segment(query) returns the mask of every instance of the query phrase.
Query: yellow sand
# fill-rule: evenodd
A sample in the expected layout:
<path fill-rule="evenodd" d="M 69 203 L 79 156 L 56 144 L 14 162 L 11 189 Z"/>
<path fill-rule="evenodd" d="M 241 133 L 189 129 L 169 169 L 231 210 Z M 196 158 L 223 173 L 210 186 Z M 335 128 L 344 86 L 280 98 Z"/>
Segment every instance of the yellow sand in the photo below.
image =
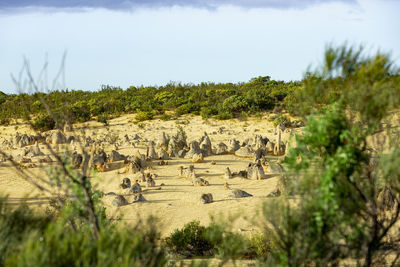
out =
<path fill-rule="evenodd" d="M 223 174 L 227 166 L 233 171 L 243 170 L 252 159 L 245 159 L 230 155 L 204 157 L 206 162 L 194 164 L 196 173 L 210 182 L 210 186 L 202 187 L 193 187 L 191 181 L 178 177 L 178 166 L 187 166 L 192 163 L 187 159 L 174 158 L 168 161 L 168 166 L 158 166 L 158 161 L 152 161 L 153 173 L 157 174 L 156 185 L 165 184 L 161 190 L 148 190 L 143 193 L 148 202 L 131 204 L 117 208 L 111 204 L 113 197 L 107 195 L 103 199 L 107 213 L 112 218 L 122 218 L 122 222 L 129 224 L 134 224 L 141 218 L 143 219 L 152 214 L 159 218 L 161 224 L 160 229 L 164 236 L 176 229 L 193 220 L 198 220 L 204 224 L 209 224 L 211 215 L 221 215 L 226 218 L 230 215 L 240 215 L 239 219 L 235 221 L 234 228 L 244 232 L 257 230 L 255 215 L 261 211 L 262 203 L 270 200 L 266 196 L 275 189 L 277 177 L 270 178 L 265 180 L 252 180 L 236 178 L 227 181 L 232 187 L 244 190 L 254 197 L 238 199 L 228 197 L 230 191 L 223 188 L 225 181 Z M 267 119 L 268 115 L 261 118 L 251 118 L 246 121 L 231 120 L 227 121 L 203 120 L 199 117 L 184 117 L 177 120 L 165 121 L 156 120 L 144 122 L 140 124 L 134 124 L 134 115 L 127 115 L 111 120 L 107 128 L 100 123 L 90 122 L 77 125 L 73 128 L 77 131 L 84 130 L 87 136 L 102 135 L 108 133 L 115 134 L 121 138 L 126 134 L 131 136 L 137 133 L 140 137 L 155 140 L 164 132 L 170 135 L 176 134 L 178 124 L 186 131 L 189 141 L 197 139 L 207 132 L 214 147 L 222 140 L 226 145 L 230 139 L 235 138 L 240 141 L 250 138 L 254 138 L 257 133 L 274 141 L 278 138 L 274 133 L 274 125 Z M 0 194 L 8 194 L 10 203 L 15 204 L 24 199 L 33 206 L 40 205 L 44 208 L 47 203 L 46 195 L 41 194 L 33 185 L 22 178 L 16 172 L 9 162 L 2 162 L 0 166 Z M 93 184 L 100 190 L 106 193 L 110 192 L 123 193 L 118 186 L 124 177 L 134 180 L 134 175 L 117 174 L 118 166 L 123 168 L 122 163 L 114 163 L 111 171 L 96 174 L 92 179 Z M 0 141 L 15 135 L 16 130 L 20 133 L 33 133 L 26 125 L 20 124 L 16 126 L 0 127 Z M 127 155 L 133 155 L 138 150 L 144 154 L 146 147 L 140 146 L 135 148 L 121 146 L 118 152 Z M 204 205 L 200 203 L 200 197 L 202 193 L 213 193 L 214 203 Z M 43 167 L 28 169 L 35 177 L 47 177 Z M 22 149 L 4 150 L 14 156 L 21 153 Z M 220 127 L 225 127 L 223 134 L 216 133 Z M 110 146 L 105 149 L 108 154 L 114 148 Z M 40 148 L 46 153 L 45 147 L 41 143 Z M 211 161 L 215 161 L 216 165 L 211 165 Z M 131 197 L 127 197 L 128 201 L 132 201 Z M 143 182 L 141 187 L 146 188 Z"/>

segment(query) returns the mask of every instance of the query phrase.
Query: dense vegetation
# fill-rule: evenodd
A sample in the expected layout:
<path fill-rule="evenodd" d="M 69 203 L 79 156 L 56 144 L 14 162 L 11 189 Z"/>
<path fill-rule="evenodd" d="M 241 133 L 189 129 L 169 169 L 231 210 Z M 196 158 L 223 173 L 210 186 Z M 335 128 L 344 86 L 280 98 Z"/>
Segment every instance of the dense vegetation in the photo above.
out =
<path fill-rule="evenodd" d="M 109 118 L 125 113 L 138 113 L 138 121 L 151 119 L 158 114 L 163 119 L 170 119 L 164 111 L 174 111 L 177 116 L 190 113 L 200 115 L 204 118 L 215 117 L 221 119 L 226 119 L 272 109 L 283 104 L 285 97 L 301 87 L 301 82 L 293 82 L 273 81 L 268 76 L 255 78 L 246 83 L 239 83 L 235 84 L 229 83 L 222 84 L 210 83 L 202 83 L 197 85 L 173 83 L 158 87 L 130 87 L 125 90 L 109 86 L 103 86 L 101 90 L 95 92 L 75 91 L 55 91 L 47 94 L 41 93 L 12 95 L 0 94 L 0 123 L 4 124 L 15 118 L 35 118 L 34 126 L 39 129 L 46 130 L 56 126 L 55 121 L 62 124 L 67 120 L 71 122 L 83 122 L 96 118 L 103 123 Z M 47 103 L 55 117 L 54 121 L 49 115 L 43 102 Z"/>

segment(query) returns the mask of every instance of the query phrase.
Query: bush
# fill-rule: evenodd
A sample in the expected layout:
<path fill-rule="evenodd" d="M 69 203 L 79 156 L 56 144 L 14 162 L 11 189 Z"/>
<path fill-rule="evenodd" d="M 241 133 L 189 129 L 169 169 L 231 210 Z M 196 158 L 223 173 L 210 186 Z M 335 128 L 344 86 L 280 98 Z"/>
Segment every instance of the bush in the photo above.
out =
<path fill-rule="evenodd" d="M 104 125 L 108 125 L 108 121 L 110 118 L 108 114 L 104 113 L 100 114 L 99 114 L 97 118 L 97 122 L 103 123 Z"/>
<path fill-rule="evenodd" d="M 228 112 L 222 112 L 215 116 L 217 118 L 215 119 L 222 120 L 226 120 L 231 119 L 233 118 L 233 114 L 232 114 Z"/>
<path fill-rule="evenodd" d="M 180 255 L 187 257 L 198 256 L 211 255 L 214 247 L 210 240 L 206 238 L 205 234 L 206 230 L 206 227 L 200 225 L 200 221 L 192 221 L 184 226 L 182 230 L 175 230 L 170 236 L 165 239 L 165 243 L 167 247 L 172 253 Z"/>
<path fill-rule="evenodd" d="M 90 231 L 86 227 L 72 228 L 64 215 L 68 213 L 66 209 L 59 211 L 58 216 L 39 215 L 25 206 L 21 206 L 14 210 L 9 207 L 0 199 L 0 266 L 32 266 L 32 264 L 39 266 L 165 266 L 167 263 L 165 251 L 158 244 L 159 234 L 155 230 L 154 219 L 150 219 L 138 227 L 120 229 L 109 223 L 102 225 L 98 238 L 94 238 Z"/>
<path fill-rule="evenodd" d="M 142 111 L 138 111 L 135 117 L 135 118 L 137 122 L 140 122 L 148 120 L 152 120 L 154 115 L 153 116 L 153 112 Z"/>
<path fill-rule="evenodd" d="M 193 108 L 192 104 L 188 103 L 189 104 L 184 104 L 178 107 L 175 111 L 176 115 L 178 116 L 190 113 L 193 109 Z"/>
<path fill-rule="evenodd" d="M 291 120 L 287 117 L 283 115 L 281 115 L 279 116 L 273 120 L 274 125 L 275 127 L 281 124 L 284 124 L 286 128 L 287 127 L 290 127 L 292 123 L 291 124 Z"/>
<path fill-rule="evenodd" d="M 213 116 L 218 114 L 218 109 L 215 107 L 203 107 L 201 110 L 200 114 L 203 119 L 211 118 Z"/>
<path fill-rule="evenodd" d="M 34 129 L 35 130 L 46 131 L 54 129 L 56 125 L 56 123 L 53 118 L 49 115 L 45 114 L 47 115 L 41 115 L 34 119 L 32 126 Z"/>
<path fill-rule="evenodd" d="M 160 120 L 167 121 L 172 119 L 172 116 L 168 114 L 164 114 L 166 113 L 162 114 L 160 117 Z"/>
<path fill-rule="evenodd" d="M 232 113 L 238 113 L 242 111 L 246 110 L 248 105 L 244 97 L 238 95 L 234 95 L 224 100 L 224 101 L 222 104 L 222 109 L 227 112 Z"/>

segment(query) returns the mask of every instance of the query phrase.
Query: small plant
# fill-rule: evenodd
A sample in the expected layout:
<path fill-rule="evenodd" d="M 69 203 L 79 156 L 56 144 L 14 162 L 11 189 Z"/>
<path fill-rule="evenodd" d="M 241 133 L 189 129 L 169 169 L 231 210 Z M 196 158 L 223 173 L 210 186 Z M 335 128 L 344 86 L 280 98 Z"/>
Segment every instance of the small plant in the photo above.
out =
<path fill-rule="evenodd" d="M 145 123 L 138 123 L 138 128 L 140 129 L 144 129 L 146 125 Z"/>

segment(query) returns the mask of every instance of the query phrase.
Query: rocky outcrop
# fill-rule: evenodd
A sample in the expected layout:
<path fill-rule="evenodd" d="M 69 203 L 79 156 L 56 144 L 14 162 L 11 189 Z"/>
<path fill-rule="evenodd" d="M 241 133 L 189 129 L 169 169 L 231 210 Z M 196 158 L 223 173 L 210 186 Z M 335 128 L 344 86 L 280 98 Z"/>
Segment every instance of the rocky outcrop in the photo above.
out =
<path fill-rule="evenodd" d="M 202 178 L 194 178 L 192 182 L 194 186 L 209 186 L 209 182 L 206 180 Z"/>
<path fill-rule="evenodd" d="M 248 158 L 253 158 L 255 157 L 255 153 L 254 152 L 251 148 L 250 146 L 245 146 L 243 147 L 242 147 L 236 151 L 235 150 L 235 155 L 239 157 Z"/>
<path fill-rule="evenodd" d="M 247 168 L 246 170 L 247 172 L 247 178 L 249 179 L 262 180 L 266 178 L 266 176 L 263 168 L 259 160 L 255 163 L 250 163 Z"/>
<path fill-rule="evenodd" d="M 185 178 L 196 178 L 195 169 L 194 171 L 194 167 L 193 165 L 189 165 L 191 166 L 184 168 L 186 167 L 180 166 L 179 171 L 179 176 Z"/>
<path fill-rule="evenodd" d="M 213 197 L 211 193 L 206 193 L 208 194 L 202 194 L 200 198 L 201 203 L 204 204 L 212 203 L 213 201 Z"/>
<path fill-rule="evenodd" d="M 233 177 L 229 167 L 226 167 L 224 174 L 224 178 L 227 179 L 231 179 Z"/>
<path fill-rule="evenodd" d="M 242 190 L 238 189 L 233 189 L 231 194 L 230 197 L 237 198 L 251 197 L 254 196 Z"/>
<path fill-rule="evenodd" d="M 191 160 L 193 163 L 200 163 L 204 162 L 203 154 L 199 153 L 200 154 L 194 154 Z"/>
<path fill-rule="evenodd" d="M 122 183 L 118 186 L 122 189 L 126 189 L 131 187 L 131 180 L 128 178 L 123 178 Z"/>
<path fill-rule="evenodd" d="M 223 155 L 228 153 L 228 147 L 225 143 L 221 142 L 220 142 L 215 149 L 215 154 L 218 155 Z"/>

